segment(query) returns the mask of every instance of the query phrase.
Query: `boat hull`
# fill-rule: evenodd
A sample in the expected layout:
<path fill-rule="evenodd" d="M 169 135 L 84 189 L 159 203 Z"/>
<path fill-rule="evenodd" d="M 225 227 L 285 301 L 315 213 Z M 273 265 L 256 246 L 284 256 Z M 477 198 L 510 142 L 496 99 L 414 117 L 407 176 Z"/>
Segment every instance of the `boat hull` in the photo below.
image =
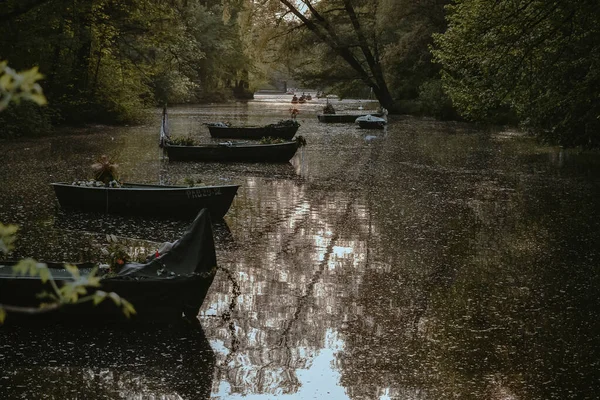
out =
<path fill-rule="evenodd" d="M 170 161 L 197 161 L 220 162 L 260 162 L 283 163 L 288 162 L 294 155 L 299 147 L 296 141 L 283 143 L 273 144 L 255 144 L 230 146 L 224 145 L 184 146 L 174 146 L 168 145 L 164 147 L 166 151 Z"/>
<path fill-rule="evenodd" d="M 358 121 L 359 127 L 363 129 L 376 129 L 383 130 L 386 124 L 384 122 L 374 121 Z"/>
<path fill-rule="evenodd" d="M 217 263 L 210 217 L 206 210 L 202 210 L 183 236 L 172 244 L 170 249 L 157 256 L 151 256 L 145 264 L 129 263 L 124 265 L 118 274 L 101 279 L 99 288 L 88 287 L 86 296 L 94 294 L 98 289 L 107 293 L 113 292 L 133 305 L 136 312 L 132 319 L 158 321 L 180 318 L 184 315 L 191 319 L 196 318 L 216 273 Z M 53 294 L 53 290 L 49 282 L 43 283 L 38 277 L 13 275 L 12 267 L 16 262 L 0 262 L 0 304 L 37 309 L 41 301 L 36 295 L 45 291 Z M 72 305 L 66 305 L 48 312 L 30 314 L 10 313 L 8 321 L 58 321 L 65 316 L 72 321 L 73 315 L 82 320 L 127 320 L 123 312 L 111 299 L 106 298 L 96 306 L 90 301 Z M 65 269 L 62 263 L 47 263 L 57 287 L 74 281 L 73 276 Z M 90 263 L 77 264 L 80 276 L 89 275 L 94 269 L 94 264 Z"/>
<path fill-rule="evenodd" d="M 54 190 L 61 208 L 80 211 L 134 215 L 144 215 L 160 217 L 184 217 L 195 216 L 202 208 L 207 208 L 213 219 L 222 219 L 229 209 L 236 194 L 239 186 L 235 185 L 195 187 L 126 184 L 120 188 L 94 187 L 81 186 L 62 183 L 52 183 Z"/>
<path fill-rule="evenodd" d="M 319 114 L 317 115 L 319 122 L 328 123 L 354 123 L 357 118 L 368 115 L 368 114 Z M 381 116 L 381 114 L 370 114 L 374 116 Z"/>
<path fill-rule="evenodd" d="M 216 138 L 243 139 L 250 139 L 259 140 L 264 137 L 280 138 L 286 140 L 291 140 L 298 130 L 299 126 L 267 127 L 231 127 L 209 126 L 208 127 L 211 137 Z"/>

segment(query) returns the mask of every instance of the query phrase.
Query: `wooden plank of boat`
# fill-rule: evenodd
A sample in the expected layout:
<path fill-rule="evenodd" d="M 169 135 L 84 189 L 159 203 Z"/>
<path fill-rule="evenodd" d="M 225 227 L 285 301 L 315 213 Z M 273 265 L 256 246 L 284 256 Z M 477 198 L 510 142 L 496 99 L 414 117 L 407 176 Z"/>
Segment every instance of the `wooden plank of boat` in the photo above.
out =
<path fill-rule="evenodd" d="M 210 144 L 194 146 L 182 146 L 166 145 L 164 146 L 170 161 L 204 161 L 227 162 L 263 162 L 282 163 L 289 162 L 296 152 L 299 146 L 295 140 L 289 142 L 269 144 L 249 143 L 238 144 L 234 143 Z"/>
<path fill-rule="evenodd" d="M 167 319 L 180 318 L 183 312 L 187 318 L 195 319 L 216 273 L 217 264 L 210 218 L 207 210 L 202 210 L 181 238 L 173 243 L 170 249 L 142 264 L 136 263 L 125 264 L 116 275 L 101 279 L 101 288 L 88 288 L 89 295 L 98 290 L 114 292 L 131 303 L 137 311 L 132 320 L 167 318 Z M 16 262 L 0 261 L 0 303 L 24 307 L 37 307 L 41 301 L 35 295 L 44 291 L 53 292 L 49 283 L 42 283 L 39 277 L 13 276 L 12 267 Z M 65 306 L 54 311 L 37 315 L 10 314 L 7 322 L 23 320 L 38 321 L 59 320 L 61 316 L 76 314 L 81 318 L 126 320 L 120 309 L 108 299 L 94 307 L 90 302 Z M 47 263 L 56 284 L 60 287 L 75 278 L 64 267 L 62 263 Z M 81 276 L 91 273 L 94 263 L 77 264 Z"/>
<path fill-rule="evenodd" d="M 202 208 L 207 208 L 214 220 L 222 219 L 229 209 L 240 185 L 204 186 L 191 187 L 125 183 L 120 187 L 113 188 L 107 187 L 82 186 L 61 182 L 63 183 L 51 183 L 61 207 L 65 209 L 73 209 L 92 212 L 156 216 L 157 217 L 187 217 L 196 215 Z"/>
<path fill-rule="evenodd" d="M 317 116 L 319 121 L 325 123 L 354 123 L 357 118 L 365 116 L 369 114 L 318 114 Z M 378 113 L 370 114 L 374 116 L 380 117 L 384 114 Z"/>
<path fill-rule="evenodd" d="M 211 137 L 216 138 L 243 139 L 253 139 L 258 140 L 264 137 L 280 138 L 286 140 L 291 140 L 294 136 L 299 128 L 299 124 L 295 126 L 279 126 L 273 125 L 261 127 L 232 127 L 210 124 L 208 126 Z"/>

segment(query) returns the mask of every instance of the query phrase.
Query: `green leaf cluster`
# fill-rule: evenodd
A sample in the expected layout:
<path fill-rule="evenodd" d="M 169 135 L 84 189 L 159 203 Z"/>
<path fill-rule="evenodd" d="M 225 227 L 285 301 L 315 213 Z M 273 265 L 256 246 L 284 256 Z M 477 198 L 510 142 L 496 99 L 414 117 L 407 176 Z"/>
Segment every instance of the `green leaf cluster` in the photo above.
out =
<path fill-rule="evenodd" d="M 38 68 L 36 67 L 24 71 L 18 72 L 9 67 L 7 61 L 0 61 L 0 113 L 12 102 L 18 103 L 22 100 L 29 100 L 41 105 L 46 105 L 46 100 L 41 87 L 38 82 L 44 77 L 38 72 Z"/>
<path fill-rule="evenodd" d="M 435 36 L 435 60 L 443 67 L 442 76 L 444 88 L 462 115 L 472 120 L 501 122 L 513 114 L 521 124 L 549 141 L 568 146 L 600 146 L 600 99 L 598 95 L 600 84 L 600 9 L 595 2 L 583 0 L 578 1 L 502 0 L 492 2 L 483 0 L 458 0 L 448 8 L 448 28 L 446 32 Z"/>

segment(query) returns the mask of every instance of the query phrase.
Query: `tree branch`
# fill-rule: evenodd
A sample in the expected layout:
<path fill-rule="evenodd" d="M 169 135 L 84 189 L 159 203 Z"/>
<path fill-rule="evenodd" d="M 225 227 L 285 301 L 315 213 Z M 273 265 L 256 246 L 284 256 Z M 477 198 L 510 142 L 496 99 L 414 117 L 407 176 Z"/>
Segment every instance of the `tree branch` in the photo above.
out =
<path fill-rule="evenodd" d="M 0 14 L 0 23 L 12 20 L 13 19 L 28 12 L 33 9 L 46 3 L 53 0 L 36 0 L 27 4 L 22 4 L 25 2 L 19 2 L 20 6 L 5 14 Z"/>

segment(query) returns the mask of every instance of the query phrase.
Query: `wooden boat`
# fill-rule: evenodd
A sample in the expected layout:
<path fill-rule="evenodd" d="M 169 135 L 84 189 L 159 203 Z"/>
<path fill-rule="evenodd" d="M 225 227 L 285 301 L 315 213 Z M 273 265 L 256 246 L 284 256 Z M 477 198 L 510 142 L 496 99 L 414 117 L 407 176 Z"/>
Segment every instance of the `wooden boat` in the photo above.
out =
<path fill-rule="evenodd" d="M 291 140 L 294 136 L 299 128 L 300 124 L 287 122 L 282 124 L 272 124 L 261 127 L 231 127 L 222 123 L 212 124 L 207 124 L 211 137 L 215 138 L 242 139 L 252 139 L 259 140 L 264 137 L 280 138 L 286 140 Z"/>
<path fill-rule="evenodd" d="M 86 186 L 64 183 L 51 183 L 61 207 L 65 209 L 73 209 L 91 212 L 156 216 L 157 217 L 187 217 L 196 215 L 202 208 L 207 208 L 213 219 L 222 219 L 230 207 L 239 187 L 238 185 L 209 186 L 191 187 L 124 183 L 120 187 Z"/>
<path fill-rule="evenodd" d="M 114 292 L 132 304 L 136 312 L 132 319 L 157 320 L 179 318 L 184 314 L 188 319 L 195 319 L 216 273 L 217 266 L 213 236 L 208 210 L 202 210 L 182 237 L 163 253 L 152 257 L 145 263 L 127 263 L 115 274 L 101 279 L 99 288 L 87 288 L 89 296 L 97 291 Z M 35 295 L 44 291 L 53 292 L 52 286 L 48 283 L 44 284 L 38 277 L 13 275 L 12 267 L 16 262 L 0 262 L 0 303 L 13 306 L 37 308 L 40 301 Z M 24 315 L 17 313 L 9 314 L 8 322 L 14 319 L 37 320 L 60 320 L 61 316 L 78 314 L 77 318 L 126 320 L 122 310 L 108 298 L 96 306 L 89 302 L 66 306 L 40 314 Z M 55 282 L 59 288 L 66 283 L 75 281 L 73 275 L 67 271 L 62 263 L 47 263 Z M 90 274 L 95 265 L 91 263 L 77 264 L 80 276 Z"/>
<path fill-rule="evenodd" d="M 228 162 L 288 162 L 295 154 L 299 146 L 298 141 L 289 141 L 283 143 L 265 144 L 241 142 L 242 143 L 230 142 L 215 144 L 209 144 L 193 146 L 176 146 L 168 144 L 163 145 L 170 161 L 205 161 Z"/>
<path fill-rule="evenodd" d="M 319 122 L 327 123 L 354 123 L 357 118 L 365 116 L 369 114 L 319 114 L 317 115 Z M 375 113 L 371 115 L 380 117 L 384 115 L 380 113 Z"/>
<path fill-rule="evenodd" d="M 387 124 L 387 120 L 383 118 L 378 117 L 371 115 L 364 116 L 356 118 L 356 123 L 359 124 L 360 128 L 367 129 L 384 129 L 385 125 Z"/>

